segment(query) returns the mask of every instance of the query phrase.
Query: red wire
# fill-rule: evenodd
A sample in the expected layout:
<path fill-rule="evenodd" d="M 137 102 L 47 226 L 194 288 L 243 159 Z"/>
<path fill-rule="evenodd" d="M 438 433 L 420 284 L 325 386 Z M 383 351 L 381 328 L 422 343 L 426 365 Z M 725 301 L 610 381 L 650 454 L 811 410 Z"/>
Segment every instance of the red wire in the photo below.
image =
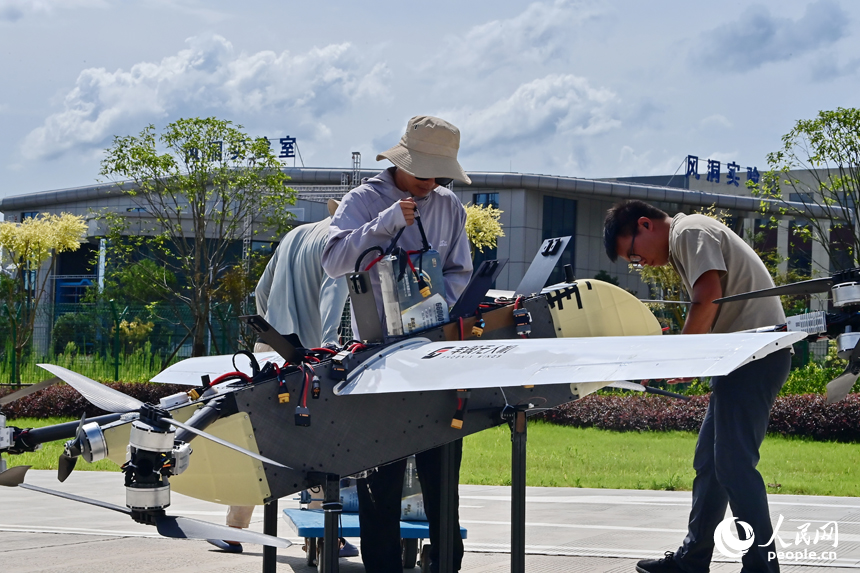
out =
<path fill-rule="evenodd" d="M 302 406 L 305 407 L 307 406 L 307 399 L 308 387 L 310 383 L 309 377 L 306 370 L 302 364 L 302 370 L 304 374 L 303 394 L 302 397 Z"/>
<path fill-rule="evenodd" d="M 327 348 L 313 348 L 309 350 L 313 351 L 311 352 L 324 352 L 328 353 L 332 355 L 336 355 L 338 353 L 337 352 L 331 349 Z"/>
<path fill-rule="evenodd" d="M 251 378 L 246 374 L 238 371 L 224 374 L 211 381 L 209 385 L 210 387 L 223 381 L 230 378 L 242 378 L 245 382 L 250 383 L 252 382 Z"/>
<path fill-rule="evenodd" d="M 370 264 L 369 263 L 365 269 L 365 271 L 369 271 L 373 266 L 383 258 L 384 258 L 384 254 L 372 260 Z"/>

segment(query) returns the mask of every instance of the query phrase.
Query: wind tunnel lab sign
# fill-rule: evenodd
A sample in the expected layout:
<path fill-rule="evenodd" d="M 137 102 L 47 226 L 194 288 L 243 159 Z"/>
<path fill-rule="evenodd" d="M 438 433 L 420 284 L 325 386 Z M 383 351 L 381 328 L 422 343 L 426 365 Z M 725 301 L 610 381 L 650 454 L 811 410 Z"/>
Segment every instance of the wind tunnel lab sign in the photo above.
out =
<path fill-rule="evenodd" d="M 288 135 L 285 137 L 277 138 L 261 137 L 267 142 L 270 149 L 273 141 L 277 141 L 280 147 L 277 157 L 279 159 L 292 158 L 296 158 L 297 139 Z M 211 153 L 215 161 L 222 160 L 223 146 L 223 141 L 213 141 L 211 144 Z M 193 159 L 198 159 L 200 150 L 195 148 L 188 149 L 188 156 Z M 235 153 L 230 156 L 231 161 L 237 159 L 239 154 Z"/>

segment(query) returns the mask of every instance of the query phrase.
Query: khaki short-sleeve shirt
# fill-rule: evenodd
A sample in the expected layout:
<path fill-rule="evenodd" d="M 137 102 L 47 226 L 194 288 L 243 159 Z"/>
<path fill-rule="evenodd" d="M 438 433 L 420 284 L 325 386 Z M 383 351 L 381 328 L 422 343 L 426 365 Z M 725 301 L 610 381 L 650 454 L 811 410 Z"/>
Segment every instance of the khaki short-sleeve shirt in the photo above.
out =
<path fill-rule="evenodd" d="M 678 214 L 672 220 L 669 232 L 669 261 L 679 274 L 688 292 L 692 293 L 692 287 L 705 272 L 712 270 L 718 271 L 724 297 L 774 286 L 771 276 L 755 251 L 730 229 L 715 219 L 699 214 L 692 215 Z M 732 332 L 785 323 L 785 315 L 778 296 L 723 303 L 718 312 L 711 332 L 718 333 Z"/>

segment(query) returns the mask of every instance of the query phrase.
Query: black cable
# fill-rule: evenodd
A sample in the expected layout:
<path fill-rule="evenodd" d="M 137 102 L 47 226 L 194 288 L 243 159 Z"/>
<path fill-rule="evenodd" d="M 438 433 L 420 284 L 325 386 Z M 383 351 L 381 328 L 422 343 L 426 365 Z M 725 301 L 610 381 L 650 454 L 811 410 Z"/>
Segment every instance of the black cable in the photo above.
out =
<path fill-rule="evenodd" d="M 406 227 L 402 227 L 398 232 L 392 240 L 387 250 L 382 254 L 389 255 L 393 251 L 399 239 L 403 233 Z"/>
<path fill-rule="evenodd" d="M 385 255 L 385 253 L 381 247 L 377 246 L 374 246 L 367 249 L 360 254 L 356 261 L 355 268 L 356 273 L 361 270 L 361 262 L 366 255 L 375 250 L 379 251 L 381 255 Z"/>
<path fill-rule="evenodd" d="M 236 355 L 240 354 L 244 355 L 249 358 L 252 370 L 252 377 L 256 377 L 260 372 L 260 367 L 258 362 L 255 356 L 250 351 L 246 350 L 240 350 L 233 354 L 232 361 L 232 365 L 236 371 L 240 371 L 235 362 Z"/>
<path fill-rule="evenodd" d="M 427 239 L 426 235 L 420 216 L 416 216 L 415 220 L 417 223 L 418 227 L 422 240 L 423 247 L 422 249 L 422 253 L 428 251 L 432 248 L 429 243 Z"/>

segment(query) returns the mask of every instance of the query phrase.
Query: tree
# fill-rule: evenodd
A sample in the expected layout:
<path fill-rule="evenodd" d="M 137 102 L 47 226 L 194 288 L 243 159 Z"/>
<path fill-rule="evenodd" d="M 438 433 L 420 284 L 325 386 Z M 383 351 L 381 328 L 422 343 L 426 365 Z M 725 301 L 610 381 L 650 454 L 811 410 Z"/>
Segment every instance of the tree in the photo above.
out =
<path fill-rule="evenodd" d="M 233 309 L 239 309 L 249 300 L 274 253 L 274 251 L 264 254 L 257 252 L 252 252 L 248 264 L 236 264 L 224 273 L 219 281 L 213 294 L 215 299 Z M 252 348 L 257 338 L 257 334 L 253 330 L 239 328 L 238 337 L 241 345 Z M 224 316 L 219 310 L 215 317 L 223 331 L 231 331 L 228 324 L 224 323 Z M 248 313 L 255 313 L 256 309 L 248 309 Z"/>
<path fill-rule="evenodd" d="M 834 111 L 820 111 L 815 119 L 797 121 L 791 131 L 782 137 L 782 148 L 768 155 L 769 171 L 763 174 L 760 184 L 749 183 L 754 193 L 762 197 L 776 200 L 781 203 L 780 213 L 798 218 L 800 224 L 797 228 L 801 238 L 808 238 L 821 244 L 828 256 L 837 268 L 860 267 L 860 236 L 857 231 L 857 225 L 860 220 L 860 108 L 839 108 Z M 800 203 L 800 208 L 789 202 Z"/>
<path fill-rule="evenodd" d="M 20 223 L 0 222 L 0 248 L 3 252 L 0 258 L 3 266 L 0 287 L 4 299 L 3 309 L 8 321 L 14 357 L 13 372 L 13 384 L 20 385 L 20 372 L 18 368 L 25 348 L 31 341 L 34 326 L 39 307 L 45 293 L 47 281 L 53 270 L 56 260 L 55 254 L 78 249 L 88 228 L 82 217 L 64 213 L 59 215 L 44 214 L 38 217 L 26 219 Z"/>
<path fill-rule="evenodd" d="M 496 248 L 498 238 L 504 236 L 500 221 L 499 221 L 502 211 L 490 205 L 484 206 L 470 204 L 465 207 L 467 215 L 465 227 L 471 250 L 472 258 L 474 258 L 476 248 L 482 254 L 484 248 Z"/>
<path fill-rule="evenodd" d="M 119 189 L 137 205 L 132 216 L 127 213 L 102 213 L 107 228 L 109 272 L 115 274 L 133 262 L 148 260 L 155 264 L 139 264 L 134 273 L 168 296 L 159 306 L 169 310 L 187 332 L 179 346 L 191 338 L 193 356 L 205 355 L 207 334 L 212 332 L 211 311 L 213 292 L 220 277 L 237 257 L 237 246 L 262 230 L 282 235 L 288 227 L 291 216 L 287 208 L 295 202 L 295 192 L 284 185 L 287 179 L 266 138 L 252 139 L 231 122 L 214 118 L 179 120 L 166 126 L 159 135 L 151 124 L 137 136 L 115 137 L 101 164 L 101 177 L 117 182 Z"/>

